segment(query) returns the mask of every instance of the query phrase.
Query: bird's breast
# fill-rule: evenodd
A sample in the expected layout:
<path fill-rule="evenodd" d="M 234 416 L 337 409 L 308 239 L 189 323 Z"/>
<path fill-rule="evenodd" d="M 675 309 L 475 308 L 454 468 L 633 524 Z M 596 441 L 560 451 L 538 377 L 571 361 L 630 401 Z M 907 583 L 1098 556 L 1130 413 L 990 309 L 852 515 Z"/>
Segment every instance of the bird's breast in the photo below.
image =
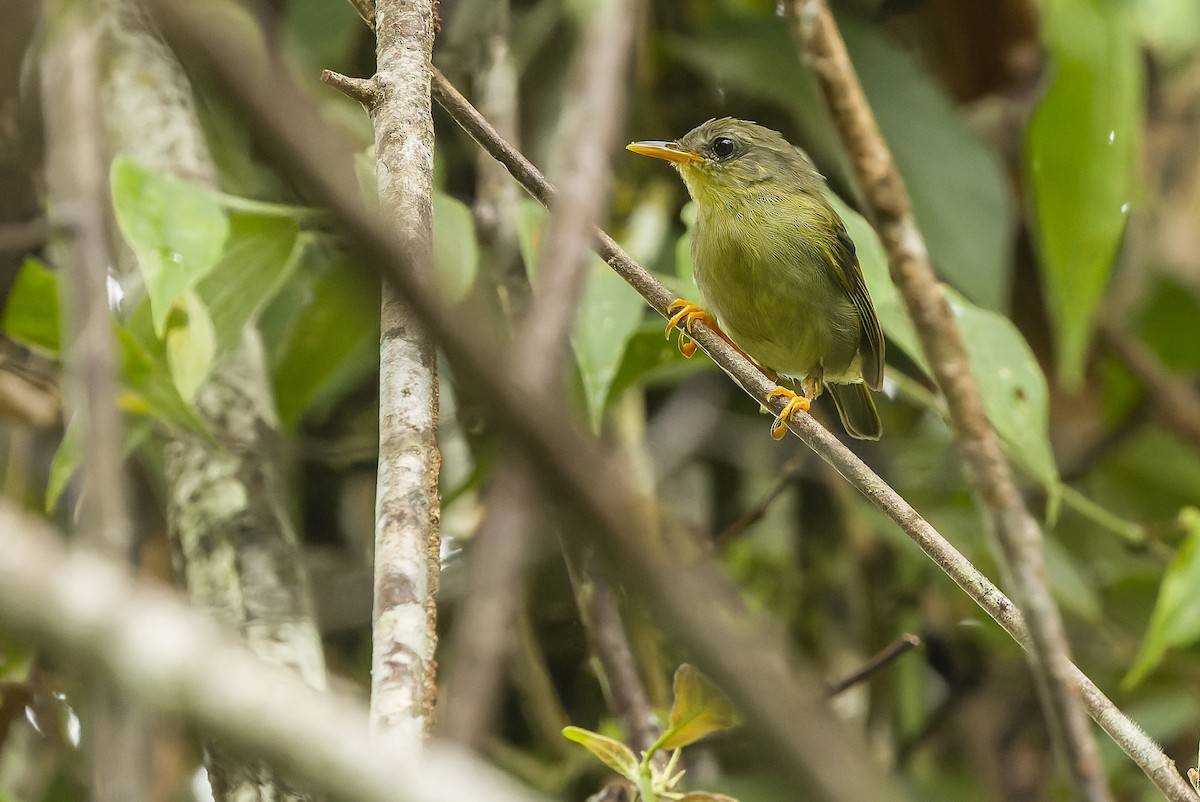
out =
<path fill-rule="evenodd" d="M 739 208 L 701 209 L 692 243 L 693 273 L 703 301 L 732 339 L 761 365 L 799 378 L 820 371 L 831 377 L 850 371 L 857 351 L 859 324 L 857 313 L 834 279 L 829 257 L 820 245 L 820 227 L 796 214 L 784 213 L 766 197 L 761 203 Z"/>

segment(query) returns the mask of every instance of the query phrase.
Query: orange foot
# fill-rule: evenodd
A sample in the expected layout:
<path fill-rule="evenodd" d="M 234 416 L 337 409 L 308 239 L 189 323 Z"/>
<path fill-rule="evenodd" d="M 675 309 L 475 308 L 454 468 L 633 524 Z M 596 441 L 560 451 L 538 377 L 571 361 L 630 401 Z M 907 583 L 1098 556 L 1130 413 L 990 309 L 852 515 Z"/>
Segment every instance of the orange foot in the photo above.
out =
<path fill-rule="evenodd" d="M 697 346 L 690 336 L 694 324 L 697 320 L 703 323 L 712 331 L 723 339 L 740 355 L 757 366 L 757 362 L 744 351 L 721 329 L 712 316 L 703 309 L 679 297 L 668 306 L 667 311 L 671 316 L 665 330 L 665 336 L 669 340 L 673 331 L 682 322 L 684 327 L 680 334 L 679 347 L 682 354 L 687 358 L 691 358 L 697 350 Z M 774 379 L 774 372 L 760 366 L 762 370 Z"/>
<path fill-rule="evenodd" d="M 788 399 L 786 404 L 776 417 L 771 427 L 771 436 L 776 440 L 782 439 L 787 430 L 787 422 L 796 411 L 808 411 L 810 407 L 809 399 L 790 390 L 782 387 L 778 387 L 767 395 L 767 400 L 772 401 L 778 398 L 784 398 Z"/>
<path fill-rule="evenodd" d="M 667 308 L 668 314 L 672 314 L 666 327 L 665 336 L 669 340 L 673 331 L 682 321 L 684 329 L 680 332 L 679 345 L 680 351 L 685 357 L 690 359 L 695 353 L 698 345 L 689 336 L 694 323 L 698 320 L 710 327 L 716 328 L 715 320 L 703 309 L 681 298 L 677 298 Z"/>

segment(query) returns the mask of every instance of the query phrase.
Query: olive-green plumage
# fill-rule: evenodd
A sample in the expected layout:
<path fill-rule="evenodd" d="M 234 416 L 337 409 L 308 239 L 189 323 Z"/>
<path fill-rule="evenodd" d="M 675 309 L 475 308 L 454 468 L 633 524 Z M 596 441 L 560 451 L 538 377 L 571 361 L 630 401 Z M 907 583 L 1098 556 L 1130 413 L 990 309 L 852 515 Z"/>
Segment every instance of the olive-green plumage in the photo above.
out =
<path fill-rule="evenodd" d="M 725 118 L 707 121 L 675 142 L 642 142 L 629 146 L 634 151 L 674 162 L 699 210 L 691 246 L 694 276 L 703 301 L 733 342 L 761 365 L 800 380 L 810 398 L 829 388 L 848 433 L 862 439 L 878 439 L 882 427 L 868 388 L 880 389 L 884 364 L 884 340 L 845 224 L 825 198 L 825 182 L 805 153 L 789 143 L 777 132 L 747 121 Z"/>

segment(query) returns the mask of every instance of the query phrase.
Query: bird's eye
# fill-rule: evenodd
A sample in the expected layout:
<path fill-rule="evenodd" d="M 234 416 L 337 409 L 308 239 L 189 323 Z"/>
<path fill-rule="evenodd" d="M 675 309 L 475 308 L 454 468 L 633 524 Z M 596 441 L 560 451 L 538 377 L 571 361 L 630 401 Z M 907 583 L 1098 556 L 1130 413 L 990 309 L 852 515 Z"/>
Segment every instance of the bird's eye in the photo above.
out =
<path fill-rule="evenodd" d="M 735 143 L 733 139 L 725 136 L 719 136 L 712 141 L 711 148 L 715 156 L 722 159 L 727 158 L 733 154 L 735 149 Z"/>

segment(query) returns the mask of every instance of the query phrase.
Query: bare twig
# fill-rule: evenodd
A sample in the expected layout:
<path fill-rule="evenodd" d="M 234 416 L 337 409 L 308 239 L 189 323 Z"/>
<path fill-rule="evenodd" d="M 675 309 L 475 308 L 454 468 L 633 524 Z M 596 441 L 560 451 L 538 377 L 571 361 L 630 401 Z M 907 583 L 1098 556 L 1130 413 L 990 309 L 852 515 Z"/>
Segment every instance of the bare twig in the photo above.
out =
<path fill-rule="evenodd" d="M 348 97 L 370 108 L 382 101 L 382 96 L 374 81 L 347 76 L 327 69 L 322 72 L 321 81 L 344 94 Z"/>
<path fill-rule="evenodd" d="M 45 243 L 50 232 L 45 219 L 38 217 L 27 221 L 0 224 L 0 253 L 23 254 L 33 251 Z"/>
<path fill-rule="evenodd" d="M 828 694 L 832 697 L 869 678 L 905 653 L 921 645 L 921 639 L 914 634 L 906 633 L 895 640 L 854 671 L 831 685 Z"/>
<path fill-rule="evenodd" d="M 441 457 L 437 442 L 438 396 L 436 353 L 430 336 L 389 285 L 383 288 L 380 367 L 380 451 L 376 505 L 375 582 L 372 679 L 372 710 L 377 728 L 402 731 L 417 748 L 431 725 L 436 691 L 434 651 L 437 638 L 435 596 L 439 582 L 440 516 L 438 481 Z M 434 0 L 376 0 L 377 71 L 371 82 L 378 99 L 369 108 L 374 125 L 380 207 L 394 237 L 409 256 L 409 267 L 417 281 L 428 282 L 432 274 L 432 192 L 433 138 L 429 84 L 434 27 Z"/>
<path fill-rule="evenodd" d="M 1112 324 L 1101 326 L 1104 342 L 1145 388 L 1150 403 L 1162 423 L 1196 448 L 1200 448 L 1200 394 L 1192 383 L 1172 373 L 1151 350 L 1126 331 Z"/>
<path fill-rule="evenodd" d="M 520 789 L 497 772 L 453 748 L 434 746 L 418 757 L 395 739 L 372 737 L 364 705 L 338 690 L 320 692 L 306 685 L 295 673 L 259 658 L 208 616 L 160 587 L 133 578 L 127 570 L 83 551 L 64 551 L 57 533 L 44 523 L 27 518 L 0 501 L 0 621 L 5 629 L 69 657 L 69 664 L 90 676 L 99 675 L 150 711 L 185 717 L 212 737 L 256 757 L 267 759 L 280 770 L 332 798 L 349 802 L 453 802 L 474 799 L 502 802 L 536 802 L 539 797 Z"/>
<path fill-rule="evenodd" d="M 913 217 L 907 192 L 859 83 L 834 20 L 824 0 L 788 0 L 787 9 L 797 43 L 813 71 L 849 155 L 889 259 L 892 276 L 907 305 L 933 372 L 946 400 L 957 442 L 1000 554 L 1008 584 L 1030 623 L 1029 659 L 1051 734 L 1078 799 L 1099 802 L 1110 798 L 1096 744 L 1070 670 L 1070 652 L 1062 621 L 1047 585 L 1040 527 L 1027 509 L 1015 483 L 996 434 L 987 418 L 957 325 L 931 265 L 924 240 Z"/>
<path fill-rule="evenodd" d="M 765 750 L 786 776 L 805 783 L 815 777 L 833 799 L 892 799 L 901 794 L 896 784 L 861 768 L 870 764 L 823 705 L 819 685 L 809 671 L 799 675 L 777 640 L 740 616 L 730 616 L 714 602 L 713 588 L 729 588 L 729 583 L 711 563 L 682 564 L 659 543 L 644 538 L 642 507 L 630 496 L 623 474 L 534 389 L 514 383 L 508 362 L 460 316 L 452 316 L 403 269 L 407 256 L 365 213 L 350 171 L 350 147 L 315 114 L 295 114 L 307 101 L 282 73 L 268 77 L 247 69 L 239 47 L 187 6 L 153 0 L 166 30 L 219 80 L 263 140 L 274 144 L 271 154 L 314 200 L 326 206 L 366 264 L 382 270 L 404 293 L 451 359 L 489 395 L 489 409 L 523 445 L 548 486 L 578 507 L 581 534 L 591 534 L 629 581 L 629 587 L 653 603 L 655 612 L 690 648 L 701 668 L 714 678 L 740 707 Z M 1022 643 L 1025 635 L 1020 617 L 1009 600 L 857 457 L 806 414 L 793 418 L 789 428 L 907 533 L 975 601 Z M 1192 802 L 1190 789 L 1158 746 L 1114 706 L 1084 674 L 1071 670 L 1095 719 L 1173 802 Z M 536 197 L 549 200 L 551 188 L 526 159 L 504 142 L 436 71 L 433 87 L 439 101 Z M 778 411 L 783 403 L 765 400 L 776 386 L 702 323 L 693 331 L 702 348 L 752 397 Z M 597 250 L 662 314 L 674 296 L 599 231 Z"/>

